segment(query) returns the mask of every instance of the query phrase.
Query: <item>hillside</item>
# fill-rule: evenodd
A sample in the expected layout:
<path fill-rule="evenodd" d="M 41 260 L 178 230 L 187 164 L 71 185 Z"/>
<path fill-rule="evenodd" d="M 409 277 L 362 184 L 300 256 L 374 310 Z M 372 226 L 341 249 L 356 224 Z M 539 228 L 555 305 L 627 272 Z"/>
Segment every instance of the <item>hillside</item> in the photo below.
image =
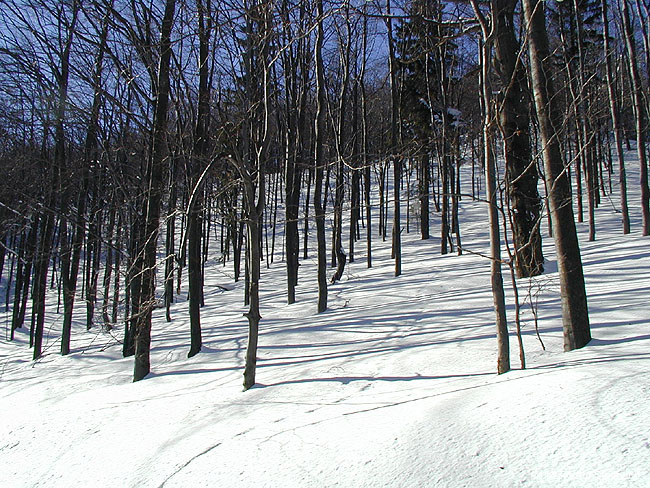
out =
<path fill-rule="evenodd" d="M 153 330 L 152 373 L 144 382 L 131 383 L 133 358 L 121 358 L 120 332 L 85 331 L 80 318 L 73 332 L 73 353 L 67 357 L 57 355 L 60 318 L 49 314 L 44 358 L 32 363 L 24 329 L 15 342 L 0 342 L 0 410 L 4 413 L 0 428 L 0 487 L 301 486 L 388 486 L 513 487 L 650 486 L 650 330 L 646 300 L 650 293 L 650 255 L 647 238 L 640 237 L 638 212 L 633 214 L 633 234 L 622 236 L 614 193 L 597 211 L 598 240 L 587 243 L 586 224 L 579 225 L 594 340 L 582 350 L 563 353 L 559 298 L 551 238 L 545 237 L 546 274 L 536 279 L 519 281 L 527 370 L 519 370 L 516 336 L 511 337 L 512 372 L 496 376 L 496 346 L 488 261 L 476 254 L 440 256 L 438 238 L 422 242 L 416 233 L 403 234 L 403 276 L 394 279 L 389 241 L 375 240 L 374 267 L 367 270 L 363 254 L 348 267 L 343 281 L 329 288 L 329 311 L 316 315 L 315 253 L 301 264 L 297 303 L 287 307 L 284 265 L 278 261 L 262 273 L 262 315 L 257 387 L 243 393 L 241 385 L 246 339 L 242 284 L 233 282 L 230 265 L 209 262 L 202 315 L 204 346 L 200 355 L 188 360 L 189 325 L 183 297 L 172 307 L 173 322 L 165 323 L 163 309 L 156 310 Z M 487 251 L 485 205 L 464 199 L 461 204 L 461 226 L 465 248 L 478 253 Z M 543 348 L 536 337 L 529 296 L 534 296 Z M 514 328 L 512 290 L 506 273 L 510 325 Z"/>

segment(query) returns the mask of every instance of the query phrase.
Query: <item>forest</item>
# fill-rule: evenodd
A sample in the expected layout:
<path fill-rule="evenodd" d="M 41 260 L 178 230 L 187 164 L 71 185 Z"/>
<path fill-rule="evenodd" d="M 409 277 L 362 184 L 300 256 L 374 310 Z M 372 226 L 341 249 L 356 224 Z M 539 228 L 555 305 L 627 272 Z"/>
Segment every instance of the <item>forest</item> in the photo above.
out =
<path fill-rule="evenodd" d="M 328 310 L 329 291 L 356 261 L 371 269 L 377 243 L 389 241 L 394 277 L 403 274 L 402 241 L 406 233 L 417 233 L 442 255 L 474 252 L 463 244 L 461 201 L 483 202 L 486 211 L 480 224 L 489 231 L 489 251 L 482 253 L 490 272 L 497 373 L 511 370 L 505 287 L 514 286 L 515 316 L 511 316 L 521 346 L 517 282 L 545 273 L 542 240 L 552 242 L 557 254 L 564 351 L 583 348 L 592 338 L 576 223 L 588 225 L 588 241 L 597 240 L 597 208 L 615 206 L 622 235 L 632 231 L 630 212 L 640 210 L 642 236 L 650 234 L 650 194 L 647 171 L 650 63 L 649 6 L 645 0 L 521 0 L 428 1 L 424 0 L 220 0 L 4 0 L 0 2 L 0 160 L 0 273 L 8 318 L 7 341 L 25 329 L 33 361 L 43 357 L 43 333 L 55 319 L 61 356 L 70 354 L 74 323 L 120 336 L 123 357 L 133 357 L 133 382 L 151 373 L 152 314 L 162 307 L 169 322 L 187 313 L 190 335 L 186 356 L 191 358 L 202 351 L 202 312 L 207 291 L 206 264 L 215 260 L 244 286 L 247 326 L 243 389 L 255 386 L 259 339 L 264 335 L 260 296 L 262 270 L 276 263 L 286 276 L 285 303 L 296 303 L 298 284 L 318 291 L 316 302 L 302 304 L 320 314 Z M 301 276 L 301 261 L 317 259 L 316 279 L 306 283 Z M 639 179 L 627 180 L 624 162 L 635 150 Z M 187 306 L 172 307 L 182 297 Z"/>

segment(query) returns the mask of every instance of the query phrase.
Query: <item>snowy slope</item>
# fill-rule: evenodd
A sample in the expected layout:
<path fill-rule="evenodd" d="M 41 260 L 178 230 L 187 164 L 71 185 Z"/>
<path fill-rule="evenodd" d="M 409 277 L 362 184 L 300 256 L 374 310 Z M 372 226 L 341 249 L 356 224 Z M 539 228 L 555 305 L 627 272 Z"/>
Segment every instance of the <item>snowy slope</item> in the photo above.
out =
<path fill-rule="evenodd" d="M 60 318 L 49 314 L 46 356 L 34 364 L 24 331 L 15 343 L 0 342 L 0 487 L 66 486 L 100 487 L 219 486 L 319 487 L 324 486 L 575 487 L 650 486 L 650 328 L 646 301 L 650 291 L 650 255 L 647 238 L 640 237 L 639 212 L 633 213 L 633 234 L 621 236 L 615 194 L 597 210 L 597 242 L 586 242 L 586 224 L 579 224 L 594 340 L 582 350 L 563 353 L 558 285 L 551 238 L 545 237 L 546 275 L 518 282 L 523 301 L 530 291 L 536 298 L 544 350 L 535 336 L 530 305 L 524 304 L 524 339 L 528 369 L 496 376 L 496 347 L 488 261 L 474 254 L 440 256 L 437 237 L 423 243 L 415 233 L 403 234 L 403 276 L 394 279 L 389 243 L 375 238 L 374 268 L 366 269 L 362 242 L 357 247 L 357 261 L 348 267 L 344 281 L 329 288 L 329 311 L 316 315 L 315 254 L 301 265 L 297 304 L 286 306 L 284 265 L 278 262 L 262 275 L 262 315 L 257 387 L 244 393 L 241 387 L 246 338 L 242 286 L 226 292 L 213 285 L 232 285 L 230 268 L 211 262 L 206 281 L 206 307 L 201 311 L 205 345 L 200 355 L 188 360 L 189 328 L 185 302 L 175 303 L 170 324 L 157 309 L 153 329 L 152 375 L 142 382 L 131 384 L 132 358 L 121 359 L 118 328 L 113 336 L 96 330 L 86 333 L 79 320 L 73 332 L 73 355 L 58 357 Z M 464 199 L 462 205 L 463 245 L 479 253 L 487 250 L 485 205 Z M 512 367 L 519 367 L 515 336 L 511 339 Z M 506 275 L 510 322 L 514 322 L 510 285 Z M 630 186 L 635 187 L 634 163 L 630 163 Z"/>

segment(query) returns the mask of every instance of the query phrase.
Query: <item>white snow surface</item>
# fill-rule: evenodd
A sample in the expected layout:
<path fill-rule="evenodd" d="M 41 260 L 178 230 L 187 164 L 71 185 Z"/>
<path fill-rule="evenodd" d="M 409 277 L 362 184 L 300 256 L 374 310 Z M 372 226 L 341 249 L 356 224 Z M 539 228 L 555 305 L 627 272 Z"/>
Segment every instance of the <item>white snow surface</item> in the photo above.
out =
<path fill-rule="evenodd" d="M 578 224 L 589 302 L 593 341 L 581 350 L 563 352 L 560 298 L 552 238 L 543 236 L 547 272 L 539 278 L 518 280 L 527 369 L 519 370 L 512 292 L 508 271 L 504 268 L 511 336 L 512 372 L 496 375 L 496 342 L 488 260 L 472 253 L 439 255 L 439 238 L 421 241 L 417 232 L 403 233 L 403 275 L 394 278 L 389 242 L 374 236 L 373 269 L 366 269 L 364 233 L 343 280 L 329 288 L 329 311 L 316 314 L 315 251 L 301 265 L 296 304 L 286 305 L 286 272 L 281 261 L 262 271 L 258 386 L 242 392 L 242 376 L 247 334 L 242 283 L 233 284 L 231 266 L 209 261 L 202 314 L 203 350 L 189 360 L 189 322 L 184 294 L 172 308 L 173 322 L 165 322 L 162 308 L 154 313 L 151 374 L 143 381 L 132 383 L 133 358 L 121 358 L 121 329 L 85 332 L 83 304 L 78 300 L 71 355 L 59 357 L 61 316 L 48 312 L 44 357 L 33 363 L 25 330 L 18 331 L 16 342 L 0 341 L 0 487 L 326 487 L 585 487 L 650 486 L 650 333 L 648 303 L 650 292 L 650 250 L 647 237 L 641 237 L 634 162 L 629 163 L 633 233 L 622 236 L 617 192 L 603 199 L 597 214 L 597 241 L 587 242 L 587 224 Z M 487 253 L 486 205 L 464 198 L 461 204 L 461 229 L 466 249 Z M 530 295 L 536 300 L 543 350 L 535 334 Z M 11 309 L 3 314 L 6 328 L 10 325 Z M 437 216 L 431 227 L 437 235 Z"/>

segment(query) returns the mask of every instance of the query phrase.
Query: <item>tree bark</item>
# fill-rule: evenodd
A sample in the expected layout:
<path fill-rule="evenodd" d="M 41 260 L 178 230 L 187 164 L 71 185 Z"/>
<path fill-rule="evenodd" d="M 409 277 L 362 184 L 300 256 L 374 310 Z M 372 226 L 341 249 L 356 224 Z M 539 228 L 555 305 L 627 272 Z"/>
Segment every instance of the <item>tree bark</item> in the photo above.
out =
<path fill-rule="evenodd" d="M 494 17 L 496 10 L 492 10 L 493 18 L 491 27 L 481 12 L 475 0 L 471 0 L 475 12 L 480 21 L 482 32 L 480 59 L 481 73 L 480 77 L 483 106 L 483 143 L 486 184 L 486 196 L 488 203 L 488 209 L 490 244 L 491 274 L 491 286 L 496 319 L 497 340 L 498 348 L 497 369 L 498 375 L 510 370 L 509 340 L 506 313 L 505 298 L 501 265 L 501 240 L 499 220 L 498 197 L 496 185 L 496 164 L 493 153 L 492 143 L 495 119 L 492 109 L 493 105 L 491 97 L 490 74 L 490 55 L 496 27 L 496 21 Z"/>
<path fill-rule="evenodd" d="M 627 0 L 621 0 L 623 27 L 626 46 L 628 57 L 628 63 L 631 77 L 632 91 L 632 97 L 634 109 L 638 159 L 639 158 L 640 172 L 642 222 L 642 236 L 650 235 L 650 189 L 648 183 L 648 167 L 645 143 L 645 109 L 643 101 L 643 89 L 637 61 L 636 46 L 630 18 L 629 6 Z"/>
<path fill-rule="evenodd" d="M 401 205 L 400 200 L 401 168 L 402 163 L 401 157 L 397 155 L 398 147 L 398 109 L 399 105 L 397 81 L 397 67 L 395 53 L 395 43 L 393 37 L 390 0 L 386 0 L 386 11 L 388 17 L 386 21 L 388 40 L 389 61 L 391 104 L 391 147 L 393 163 L 394 206 L 393 215 L 392 238 L 392 253 L 395 260 L 395 267 L 394 276 L 400 276 L 402 271 L 401 260 L 401 218 L 400 209 Z"/>
<path fill-rule="evenodd" d="M 617 156 L 619 176 L 620 197 L 623 233 L 627 235 L 630 231 L 630 221 L 627 197 L 627 181 L 624 160 L 623 143 L 624 131 L 621 124 L 619 107 L 615 89 L 611 58 L 611 54 L 609 40 L 609 22 L 607 10 L 607 2 L 602 0 L 601 4 L 603 25 L 603 43 L 609 104 Z"/>
<path fill-rule="evenodd" d="M 528 49 L 533 93 L 539 127 L 550 211 L 557 256 L 558 269 L 560 280 L 565 351 L 584 347 L 591 339 L 586 295 L 581 257 L 574 220 L 569 180 L 563 162 L 559 144 L 558 135 L 562 122 L 560 113 L 556 104 L 551 101 L 551 96 L 555 93 L 550 72 L 550 67 L 544 64 L 550 62 L 548 42 L 545 21 L 543 0 L 522 0 L 528 35 Z"/>
<path fill-rule="evenodd" d="M 317 14 L 318 22 L 315 48 L 316 74 L 316 85 L 317 99 L 314 136 L 315 140 L 314 158 L 315 162 L 314 209 L 317 234 L 317 253 L 318 267 L 317 271 L 318 291 L 318 302 L 317 311 L 322 314 L 327 308 L 327 301 L 328 293 L 326 277 L 327 265 L 327 255 L 325 239 L 325 213 L 322 193 L 325 161 L 324 155 L 325 119 L 325 89 L 324 68 L 322 52 L 324 39 L 323 18 L 323 0 L 317 0 Z"/>
<path fill-rule="evenodd" d="M 194 141 L 191 179 L 192 185 L 192 196 L 196 195 L 195 199 L 190 198 L 188 217 L 188 278 L 190 327 L 191 343 L 188 357 L 192 357 L 200 352 L 202 345 L 202 337 L 200 319 L 200 308 L 202 303 L 203 289 L 202 256 L 201 252 L 202 234 L 203 196 L 201 176 L 208 147 L 207 142 L 209 121 L 210 103 L 209 68 L 208 62 L 211 21 L 209 5 L 204 5 L 202 0 L 196 0 L 199 44 L 199 56 L 198 60 L 199 82 L 197 120 L 194 132 Z"/>
<path fill-rule="evenodd" d="M 420 225 L 421 237 L 424 241 L 430 238 L 429 209 L 430 168 L 429 154 L 426 150 L 420 155 L 418 169 L 419 173 L 418 178 L 418 187 L 420 214 Z"/>
<path fill-rule="evenodd" d="M 175 9 L 175 0 L 166 0 L 161 32 L 160 57 L 157 79 L 156 101 L 154 111 L 153 129 L 150 161 L 148 171 L 148 185 L 145 214 L 142 276 L 140 296 L 141 309 L 137 319 L 135 334 L 135 356 L 133 381 L 138 381 L 144 378 L 150 371 L 151 318 L 155 302 L 155 286 L 156 256 L 162 195 L 165 153 L 165 134 L 167 127 L 167 116 L 170 87 L 169 72 L 171 53 L 171 34 Z"/>
<path fill-rule="evenodd" d="M 503 136 L 507 183 L 511 210 L 513 215 L 513 239 L 517 250 L 515 266 L 519 277 L 537 276 L 543 272 L 543 258 L 539 223 L 541 216 L 541 200 L 537 190 L 538 179 L 537 168 L 532 156 L 529 133 L 530 122 L 529 117 L 530 102 L 524 67 L 519 58 L 520 47 L 515 35 L 514 12 L 517 0 L 493 0 L 492 5 L 495 28 L 495 58 L 502 87 L 502 97 L 499 108 L 499 127 Z"/>

